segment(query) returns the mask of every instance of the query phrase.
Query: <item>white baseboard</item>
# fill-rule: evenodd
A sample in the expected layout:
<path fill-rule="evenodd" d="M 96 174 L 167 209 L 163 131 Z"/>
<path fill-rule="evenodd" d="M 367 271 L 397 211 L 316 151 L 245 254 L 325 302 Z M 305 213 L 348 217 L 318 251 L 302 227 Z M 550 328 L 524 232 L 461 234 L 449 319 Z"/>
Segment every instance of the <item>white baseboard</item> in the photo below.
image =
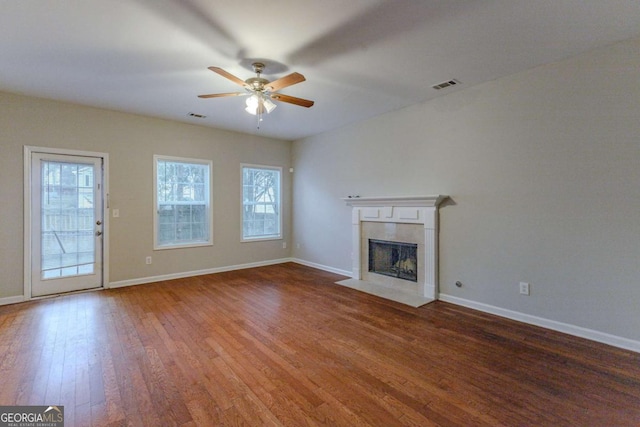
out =
<path fill-rule="evenodd" d="M 339 269 L 311 262 L 296 258 L 293 258 L 289 261 L 293 262 L 310 267 L 349 277 L 352 277 L 352 273 L 351 271 Z"/>
<path fill-rule="evenodd" d="M 518 321 L 568 334 L 632 351 L 640 353 L 640 341 L 633 340 L 597 331 L 561 322 L 551 320 L 490 305 L 449 295 L 440 293 L 439 299 L 443 301 Z"/>
<path fill-rule="evenodd" d="M 0 298 L 0 306 L 2 305 L 6 305 L 18 303 L 25 301 L 25 298 L 21 295 L 17 296 L 16 296 Z"/>
<path fill-rule="evenodd" d="M 176 279 L 223 272 L 245 269 L 291 262 L 346 276 L 351 277 L 351 272 L 310 262 L 295 258 L 282 258 L 280 259 L 227 266 L 208 269 L 185 272 L 162 275 L 145 277 L 120 281 L 112 282 L 109 284 L 109 288 L 116 288 L 143 284 Z"/>
<path fill-rule="evenodd" d="M 156 282 L 203 275 L 258 267 L 279 264 L 289 262 L 294 262 L 294 260 L 290 258 L 283 258 L 281 259 L 271 260 L 227 266 L 208 269 L 162 275 L 145 277 L 114 282 L 109 283 L 109 288 L 117 288 Z"/>

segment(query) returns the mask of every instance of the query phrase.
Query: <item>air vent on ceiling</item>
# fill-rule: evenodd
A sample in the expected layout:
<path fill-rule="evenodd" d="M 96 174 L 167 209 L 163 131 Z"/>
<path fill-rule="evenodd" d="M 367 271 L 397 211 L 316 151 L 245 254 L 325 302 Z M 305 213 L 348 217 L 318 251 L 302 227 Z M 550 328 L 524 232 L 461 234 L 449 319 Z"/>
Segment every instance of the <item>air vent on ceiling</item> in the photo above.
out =
<path fill-rule="evenodd" d="M 191 112 L 190 111 L 187 115 L 191 117 L 202 119 L 206 118 L 206 116 L 204 115 Z"/>
<path fill-rule="evenodd" d="M 439 90 L 453 86 L 460 84 L 461 83 L 457 80 L 453 79 L 452 80 L 446 81 L 432 86 L 433 89 Z"/>

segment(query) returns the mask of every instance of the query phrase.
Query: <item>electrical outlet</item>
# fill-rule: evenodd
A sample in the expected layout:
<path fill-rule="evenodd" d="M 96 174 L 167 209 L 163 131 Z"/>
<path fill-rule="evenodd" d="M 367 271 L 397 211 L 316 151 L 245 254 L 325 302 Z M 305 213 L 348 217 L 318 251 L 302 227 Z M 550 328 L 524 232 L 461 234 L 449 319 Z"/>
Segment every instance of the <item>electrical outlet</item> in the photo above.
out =
<path fill-rule="evenodd" d="M 119 209 L 113 209 L 112 212 L 112 214 L 114 218 L 118 218 L 119 216 Z"/>
<path fill-rule="evenodd" d="M 153 257 L 149 256 L 147 257 L 146 258 L 146 264 L 148 265 L 152 264 L 152 258 Z"/>
<path fill-rule="evenodd" d="M 287 243 L 285 242 L 282 243 L 282 248 L 285 249 L 287 248 Z"/>
<path fill-rule="evenodd" d="M 529 283 L 525 282 L 520 282 L 519 285 L 520 294 L 525 295 L 530 295 L 530 287 Z"/>
<path fill-rule="evenodd" d="M 302 244 L 298 243 L 296 245 L 296 249 L 300 249 L 301 245 Z"/>

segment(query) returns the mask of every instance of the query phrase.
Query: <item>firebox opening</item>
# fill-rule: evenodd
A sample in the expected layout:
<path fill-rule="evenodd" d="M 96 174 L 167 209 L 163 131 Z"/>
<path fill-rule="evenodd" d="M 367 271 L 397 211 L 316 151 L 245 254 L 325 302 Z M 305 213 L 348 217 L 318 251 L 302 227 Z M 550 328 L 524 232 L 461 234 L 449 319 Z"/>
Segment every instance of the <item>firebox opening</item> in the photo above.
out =
<path fill-rule="evenodd" d="M 369 272 L 380 274 L 396 278 L 417 282 L 417 273 L 418 269 L 417 260 L 417 244 L 397 242 L 369 239 L 369 264 L 368 268 Z"/>

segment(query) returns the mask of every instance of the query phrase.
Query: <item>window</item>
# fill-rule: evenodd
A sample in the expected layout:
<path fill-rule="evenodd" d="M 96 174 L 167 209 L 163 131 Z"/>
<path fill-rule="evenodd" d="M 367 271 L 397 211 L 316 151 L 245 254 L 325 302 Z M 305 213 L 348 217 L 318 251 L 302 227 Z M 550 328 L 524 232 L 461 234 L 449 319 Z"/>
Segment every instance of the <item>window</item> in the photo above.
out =
<path fill-rule="evenodd" d="M 156 213 L 154 219 L 155 249 L 173 248 L 178 247 L 212 245 L 212 219 L 210 202 L 211 198 L 211 161 L 154 156 L 155 206 Z"/>
<path fill-rule="evenodd" d="M 242 241 L 281 239 L 281 204 L 280 193 L 282 168 L 251 165 L 242 165 Z"/>

